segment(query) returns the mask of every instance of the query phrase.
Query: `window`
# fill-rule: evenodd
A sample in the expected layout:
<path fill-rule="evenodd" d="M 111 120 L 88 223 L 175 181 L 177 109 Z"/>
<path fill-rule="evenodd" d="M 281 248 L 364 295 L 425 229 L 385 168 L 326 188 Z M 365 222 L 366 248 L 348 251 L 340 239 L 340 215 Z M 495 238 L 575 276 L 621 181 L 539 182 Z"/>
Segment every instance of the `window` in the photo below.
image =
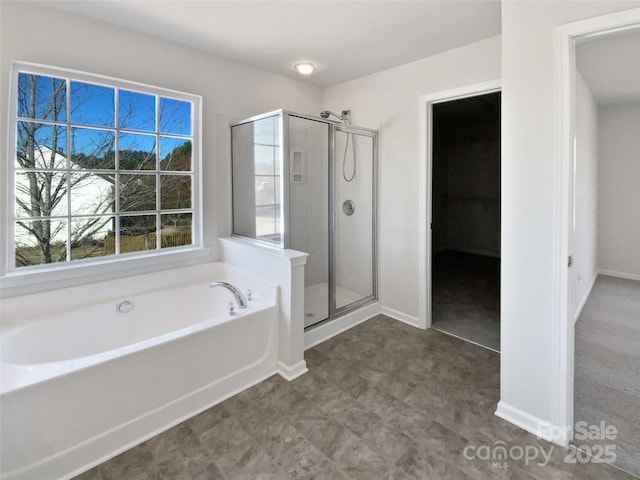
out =
<path fill-rule="evenodd" d="M 280 156 L 279 147 L 279 117 L 275 116 L 256 121 L 254 125 L 255 190 L 256 230 L 257 237 L 280 242 L 280 169 L 279 160 Z"/>
<path fill-rule="evenodd" d="M 199 247 L 199 149 L 198 126 L 200 97 L 77 72 L 24 64 L 14 64 L 10 134 L 15 142 L 11 151 L 10 190 L 14 192 L 9 231 L 9 270 L 73 262 L 84 262 Z"/>

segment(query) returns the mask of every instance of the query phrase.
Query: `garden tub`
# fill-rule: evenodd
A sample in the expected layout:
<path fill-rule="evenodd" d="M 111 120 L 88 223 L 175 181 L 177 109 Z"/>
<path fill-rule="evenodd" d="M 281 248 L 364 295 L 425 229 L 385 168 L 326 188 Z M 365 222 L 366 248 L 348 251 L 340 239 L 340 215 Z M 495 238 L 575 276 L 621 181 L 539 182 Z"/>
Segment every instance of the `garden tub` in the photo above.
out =
<path fill-rule="evenodd" d="M 278 359 L 278 288 L 222 263 L 182 268 L 160 274 L 150 274 L 88 286 L 67 288 L 57 294 L 76 300 L 71 307 L 53 310 L 30 305 L 28 297 L 4 300 L 0 359 L 1 471 L 3 479 L 69 478 L 166 429 L 275 373 Z M 227 313 L 228 304 L 235 299 L 225 288 L 208 288 L 211 281 L 227 281 L 244 290 L 250 288 L 256 293 L 246 309 L 237 309 L 235 316 Z M 156 288 L 145 290 L 142 286 L 151 284 Z"/>

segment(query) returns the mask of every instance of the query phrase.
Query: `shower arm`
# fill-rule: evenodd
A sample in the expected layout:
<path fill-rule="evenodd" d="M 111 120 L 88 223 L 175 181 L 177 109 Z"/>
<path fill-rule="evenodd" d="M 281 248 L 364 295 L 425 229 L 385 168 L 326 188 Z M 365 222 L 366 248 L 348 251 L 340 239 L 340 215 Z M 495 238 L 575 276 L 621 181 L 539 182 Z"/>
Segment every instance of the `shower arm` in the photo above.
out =
<path fill-rule="evenodd" d="M 347 124 L 351 124 L 349 117 L 350 111 L 351 110 L 343 110 L 341 114 L 339 114 L 335 112 L 327 110 L 325 110 L 320 113 L 321 118 L 327 119 L 331 116 L 333 116 L 346 123 Z"/>

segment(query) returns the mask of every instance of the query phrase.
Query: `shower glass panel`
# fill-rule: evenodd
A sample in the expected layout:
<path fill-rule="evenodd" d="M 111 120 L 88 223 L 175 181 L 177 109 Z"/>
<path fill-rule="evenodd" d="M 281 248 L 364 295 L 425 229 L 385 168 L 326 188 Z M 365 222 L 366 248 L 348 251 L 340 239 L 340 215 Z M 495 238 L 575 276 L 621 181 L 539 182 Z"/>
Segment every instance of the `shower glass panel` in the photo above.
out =
<path fill-rule="evenodd" d="M 329 124 L 322 122 L 290 115 L 288 119 L 289 187 L 289 227 L 288 232 L 289 248 L 309 253 L 305 267 L 305 327 L 329 318 L 329 128 Z"/>
<path fill-rule="evenodd" d="M 305 268 L 305 328 L 335 318 L 376 299 L 376 240 L 375 236 L 377 131 L 350 125 L 347 116 L 333 115 L 343 122 L 280 110 L 245 120 L 231 126 L 232 146 L 233 233 L 309 254 Z"/>
<path fill-rule="evenodd" d="M 339 126 L 335 130 L 334 167 L 333 171 L 334 183 L 334 240 L 333 244 L 335 295 L 335 309 L 340 310 L 374 296 L 375 292 L 374 262 L 375 228 L 374 208 L 375 202 L 374 191 L 375 179 L 374 136 L 368 133 L 364 133 L 346 126 Z"/>
<path fill-rule="evenodd" d="M 280 116 L 272 116 L 233 127 L 232 139 L 233 163 L 233 200 L 234 210 L 233 215 L 234 233 L 276 243 L 282 243 L 281 208 L 281 192 Z"/>

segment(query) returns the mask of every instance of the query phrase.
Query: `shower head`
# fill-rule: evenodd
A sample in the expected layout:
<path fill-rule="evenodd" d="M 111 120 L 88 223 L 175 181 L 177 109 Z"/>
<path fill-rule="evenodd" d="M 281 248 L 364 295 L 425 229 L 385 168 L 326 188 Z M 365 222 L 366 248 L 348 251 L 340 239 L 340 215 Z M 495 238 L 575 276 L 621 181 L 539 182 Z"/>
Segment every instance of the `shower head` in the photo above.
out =
<path fill-rule="evenodd" d="M 343 121 L 349 122 L 349 119 L 348 117 L 350 112 L 349 110 L 343 110 L 341 114 L 338 114 L 332 111 L 327 110 L 320 112 L 320 116 L 325 119 L 330 118 L 328 117 L 333 116 Z"/>
<path fill-rule="evenodd" d="M 325 110 L 320 113 L 320 116 L 325 119 L 326 119 L 333 115 L 334 116 L 340 119 L 341 119 L 341 116 L 331 111 Z"/>

